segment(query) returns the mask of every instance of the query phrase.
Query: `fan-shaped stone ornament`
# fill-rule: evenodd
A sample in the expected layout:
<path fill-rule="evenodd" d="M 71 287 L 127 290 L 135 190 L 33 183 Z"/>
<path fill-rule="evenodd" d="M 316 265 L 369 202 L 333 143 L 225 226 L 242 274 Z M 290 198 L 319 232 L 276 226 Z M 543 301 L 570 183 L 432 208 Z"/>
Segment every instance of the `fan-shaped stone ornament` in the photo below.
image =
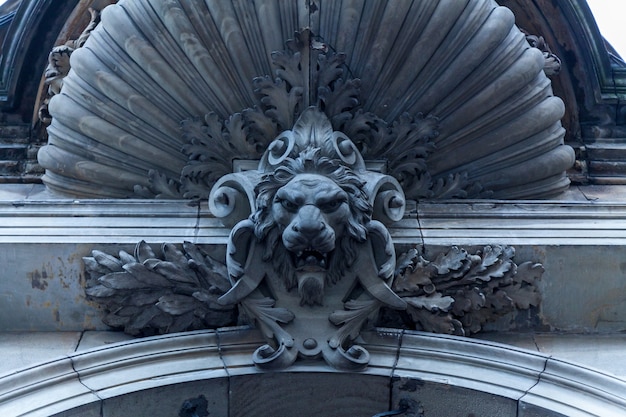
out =
<path fill-rule="evenodd" d="M 515 27 L 513 13 L 490 0 L 394 1 L 267 1 L 123 0 L 103 10 L 101 22 L 82 48 L 71 54 L 71 69 L 60 92 L 50 101 L 49 143 L 39 153 L 39 162 L 47 169 L 43 180 L 50 189 L 69 195 L 87 197 L 206 197 L 217 180 L 222 191 L 213 194 L 211 210 L 227 210 L 233 198 L 243 199 L 247 208 L 255 201 L 241 181 L 229 182 L 228 175 L 245 169 L 243 160 L 259 160 L 269 145 L 273 146 L 263 164 L 275 165 L 290 152 L 288 146 L 303 138 L 294 137 L 294 125 L 310 105 L 325 112 L 335 136 L 331 144 L 352 167 L 357 158 L 377 160 L 380 167 L 401 186 L 408 199 L 492 196 L 496 198 L 542 198 L 558 194 L 569 185 L 564 172 L 574 163 L 573 149 L 563 144 L 564 131 L 559 121 L 564 111 L 562 101 L 552 95 L 550 83 L 543 73 L 544 58 L 540 50 L 530 47 L 523 33 Z M 377 193 L 393 207 L 394 195 Z M 231 225 L 247 213 L 235 213 Z"/>

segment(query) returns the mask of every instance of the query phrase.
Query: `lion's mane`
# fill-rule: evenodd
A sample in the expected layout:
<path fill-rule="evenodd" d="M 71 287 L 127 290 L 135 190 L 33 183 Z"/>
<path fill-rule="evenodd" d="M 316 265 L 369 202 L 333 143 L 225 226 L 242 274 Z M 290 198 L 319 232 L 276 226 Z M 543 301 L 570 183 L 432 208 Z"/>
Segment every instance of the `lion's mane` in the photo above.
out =
<path fill-rule="evenodd" d="M 345 235 L 339 238 L 328 269 L 327 281 L 331 284 L 336 283 L 342 276 L 344 271 L 354 263 L 357 255 L 357 244 L 365 241 L 367 237 L 367 223 L 371 220 L 372 208 L 364 191 L 364 184 L 353 171 L 332 159 L 320 155 L 320 150 L 316 148 L 310 148 L 302 152 L 296 159 L 289 158 L 274 171 L 264 176 L 255 189 L 256 197 L 256 212 L 252 214 L 251 218 L 255 225 L 255 236 L 261 241 L 266 240 L 265 251 L 263 255 L 263 261 L 272 260 L 275 269 L 284 279 L 288 289 L 296 287 L 295 271 L 287 249 L 283 245 L 281 237 L 282 232 L 275 221 L 272 211 L 272 206 L 276 192 L 300 174 L 316 174 L 324 176 L 332 180 L 348 194 L 350 212 Z"/>

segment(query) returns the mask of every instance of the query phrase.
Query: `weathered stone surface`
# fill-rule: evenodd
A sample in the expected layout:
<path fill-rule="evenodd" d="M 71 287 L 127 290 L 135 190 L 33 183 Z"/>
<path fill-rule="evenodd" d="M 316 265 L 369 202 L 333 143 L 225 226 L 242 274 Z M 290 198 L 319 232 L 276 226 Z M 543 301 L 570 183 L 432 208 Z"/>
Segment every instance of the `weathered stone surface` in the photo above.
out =
<path fill-rule="evenodd" d="M 50 417 L 102 417 L 102 406 L 100 401 L 88 404 L 66 411 L 56 414 Z"/>
<path fill-rule="evenodd" d="M 388 404 L 388 378 L 368 375 L 315 372 L 311 370 L 305 373 L 296 373 L 262 374 L 251 376 L 231 378 L 231 417 L 259 417 L 271 415 L 285 417 L 298 415 L 305 416 L 335 416 L 339 417 L 368 416 L 387 410 Z"/>
<path fill-rule="evenodd" d="M 174 385 L 143 390 L 121 396 L 109 398 L 103 401 L 101 417 L 144 416 L 166 416 L 199 417 L 203 416 L 218 417 L 228 417 L 233 415 L 229 413 L 229 381 L 225 378 L 220 379 L 204 380 L 182 383 Z M 207 403 L 192 401 L 202 396 Z M 252 392 L 259 392 L 255 388 Z"/>
<path fill-rule="evenodd" d="M 519 404 L 517 417 L 566 417 L 566 415 L 553 411 L 547 410 L 544 408 L 522 402 L 519 403 Z"/>
<path fill-rule="evenodd" d="M 392 390 L 392 409 L 398 409 L 401 401 L 412 400 L 419 405 L 415 407 L 423 414 L 416 413 L 415 416 L 434 417 L 464 417 L 468 416 L 495 417 L 516 416 L 518 405 L 516 400 L 495 395 L 457 387 L 443 383 L 426 382 L 419 379 L 403 378 L 398 378 L 393 381 Z"/>
<path fill-rule="evenodd" d="M 14 185 L 0 190 L 5 203 L 0 205 L 0 259 L 8 272 L 3 275 L 0 287 L 0 325 L 4 330 L 21 331 L 78 331 L 86 328 L 105 329 L 94 306 L 86 303 L 79 280 L 83 273 L 80 259 L 95 249 L 116 253 L 121 249 L 131 252 L 140 237 L 152 243 L 189 241 L 202 245 L 225 245 L 228 238 L 228 230 L 204 208 L 190 207 L 183 202 L 145 201 L 102 201 L 96 206 L 93 201 L 56 200 L 33 185 Z M 618 193 L 607 194 L 604 188 L 590 187 L 584 191 L 592 201 L 583 200 L 582 193 L 578 199 L 567 202 L 504 202 L 447 204 L 419 203 L 419 221 L 409 218 L 388 229 L 401 254 L 409 246 L 426 244 L 426 256 L 431 256 L 451 245 L 457 244 L 467 248 L 480 247 L 495 242 L 515 246 L 517 263 L 531 260 L 543 263 L 545 270 L 541 285 L 543 304 L 540 323 L 526 323 L 526 328 L 583 331 L 620 331 L 626 327 L 621 311 L 624 304 L 621 300 L 621 245 L 626 243 L 626 213 Z M 48 287 L 43 291 L 33 286 L 30 276 L 46 270 Z M 496 329 L 509 330 L 520 325 L 510 317 Z M 66 302 L 57 304 L 49 300 L 55 297 Z M 59 309 L 60 322 L 56 320 L 55 308 Z M 570 268 L 564 259 L 576 261 Z M 595 291 L 587 291 L 591 282 Z"/>
<path fill-rule="evenodd" d="M 44 361 L 48 361 L 54 358 L 65 356 L 74 352 L 81 337 L 81 332 L 24 332 L 1 333 L 0 338 L 0 351 L 3 352 L 3 359 L 0 363 L 0 374 L 7 374 L 21 368 L 31 367 L 39 364 Z"/>

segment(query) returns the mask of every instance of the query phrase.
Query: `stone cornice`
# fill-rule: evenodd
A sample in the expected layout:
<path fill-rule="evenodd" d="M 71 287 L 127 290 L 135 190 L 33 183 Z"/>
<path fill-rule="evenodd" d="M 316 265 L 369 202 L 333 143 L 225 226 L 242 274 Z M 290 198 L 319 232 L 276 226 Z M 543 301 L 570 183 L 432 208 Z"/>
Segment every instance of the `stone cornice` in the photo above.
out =
<path fill-rule="evenodd" d="M 617 201 L 600 203 L 577 201 L 482 201 L 421 202 L 401 221 L 389 228 L 395 242 L 399 244 L 458 245 L 505 244 L 514 245 L 626 245 L 626 203 Z M 0 243 L 59 243 L 134 244 L 143 239 L 150 243 L 181 243 L 186 240 L 196 244 L 225 244 L 230 230 L 209 213 L 206 204 L 191 205 L 185 200 L 59 200 L 37 201 L 0 201 Z"/>
<path fill-rule="evenodd" d="M 477 201 L 471 202 L 422 203 L 418 207 L 416 218 L 418 218 L 422 236 L 425 244 L 440 245 L 485 244 L 489 242 L 500 242 L 512 245 L 621 245 L 626 244 L 626 205 L 622 202 L 610 202 L 596 203 L 592 202 L 526 201 Z"/>

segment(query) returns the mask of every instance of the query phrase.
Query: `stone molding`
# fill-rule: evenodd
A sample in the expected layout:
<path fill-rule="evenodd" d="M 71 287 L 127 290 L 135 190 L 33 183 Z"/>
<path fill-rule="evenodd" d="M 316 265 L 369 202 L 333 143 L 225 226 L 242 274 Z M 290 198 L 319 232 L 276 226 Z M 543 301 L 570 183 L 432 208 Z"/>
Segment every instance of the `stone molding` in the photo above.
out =
<path fill-rule="evenodd" d="M 388 227 L 395 244 L 454 245 L 480 245 L 496 243 L 510 245 L 626 245 L 626 202 L 576 202 L 502 201 L 491 201 L 422 202 L 410 208 L 404 219 Z M 142 239 L 149 243 L 180 242 L 187 240 L 195 244 L 226 244 L 230 230 L 222 225 L 221 221 L 210 214 L 205 204 L 191 206 L 187 200 L 52 200 L 9 200 L 0 202 L 0 218 L 12 220 L 0 223 L 0 243 L 59 243 L 135 244 Z"/>
<path fill-rule="evenodd" d="M 229 380 L 240 377 L 252 379 L 268 374 L 277 379 L 297 374 L 301 378 L 337 378 L 342 374 L 364 381 L 380 378 L 388 379 L 395 389 L 384 393 L 392 407 L 397 407 L 401 398 L 425 401 L 418 390 L 397 389 L 411 384 L 439 386 L 449 391 L 458 388 L 512 401 L 520 416 L 553 415 L 557 413 L 570 416 L 617 416 L 626 413 L 626 382 L 602 373 L 540 354 L 495 343 L 456 337 L 386 329 L 363 333 L 363 344 L 371 353 L 370 366 L 364 371 L 356 374 L 339 372 L 317 362 L 302 362 L 286 371 L 266 373 L 258 371 L 251 359 L 251 353 L 262 339 L 258 332 L 244 328 L 231 328 L 214 331 L 202 331 L 153 337 L 115 344 L 69 355 L 65 357 L 0 377 L 0 414 L 15 416 L 73 416 L 71 410 L 81 406 L 88 407 L 82 415 L 91 416 L 115 408 L 116 401 L 137 391 L 158 388 L 167 389 L 186 382 L 203 381 L 206 388 L 211 380 Z M 216 394 L 229 396 L 231 411 L 245 394 L 233 384 L 229 394 L 225 391 Z M 231 416 L 227 408 L 210 410 L 212 415 Z M 289 388 L 285 385 L 282 392 L 285 398 L 290 398 Z M 529 408 L 542 413 L 536 414 L 525 411 Z M 259 416 L 268 410 L 256 410 Z M 143 391 L 142 396 L 151 395 L 149 391 Z M 373 414 L 385 410 L 371 410 Z"/>

